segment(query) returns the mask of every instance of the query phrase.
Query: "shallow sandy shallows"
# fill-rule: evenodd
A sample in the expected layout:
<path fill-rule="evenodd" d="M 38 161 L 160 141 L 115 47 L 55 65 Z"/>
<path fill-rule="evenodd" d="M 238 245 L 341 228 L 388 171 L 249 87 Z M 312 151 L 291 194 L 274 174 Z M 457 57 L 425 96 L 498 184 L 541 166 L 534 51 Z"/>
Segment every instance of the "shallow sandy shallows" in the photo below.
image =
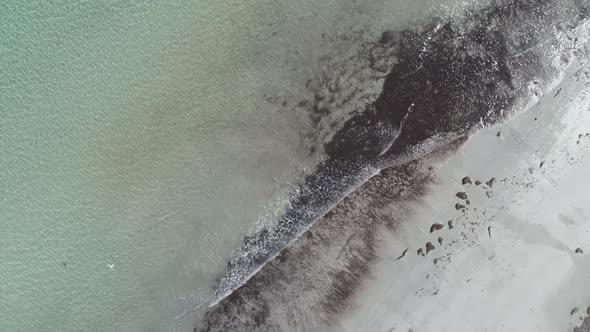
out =
<path fill-rule="evenodd" d="M 372 278 L 363 283 L 353 300 L 353 304 L 333 327 L 335 331 L 570 331 L 581 325 L 590 304 L 590 178 L 590 87 L 575 81 L 582 71 L 578 68 L 566 76 L 565 83 L 543 98 L 539 104 L 504 125 L 484 130 L 470 139 L 461 150 L 437 169 L 431 190 L 414 208 L 414 213 L 400 225 L 397 231 L 380 233 L 382 244 L 376 253 L 381 259 L 372 271 Z M 428 241 L 436 248 L 423 256 L 417 253 L 420 247 L 426 253 Z M 442 229 L 430 231 L 435 222 L 444 225 Z M 464 176 L 470 176 L 472 184 L 462 185 Z M 465 205 L 465 212 L 455 208 L 457 203 Z M 448 220 L 453 220 L 453 229 L 449 229 Z M 470 204 L 457 196 L 465 198 L 464 191 Z M 406 256 L 398 259 L 407 248 Z"/>

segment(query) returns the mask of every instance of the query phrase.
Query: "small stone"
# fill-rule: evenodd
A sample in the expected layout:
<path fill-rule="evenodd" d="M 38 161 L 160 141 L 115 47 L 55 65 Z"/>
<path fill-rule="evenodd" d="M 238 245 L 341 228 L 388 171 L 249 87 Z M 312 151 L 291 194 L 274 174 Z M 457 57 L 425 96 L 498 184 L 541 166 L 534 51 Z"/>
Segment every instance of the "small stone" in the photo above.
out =
<path fill-rule="evenodd" d="M 494 176 L 493 178 L 491 178 L 488 182 L 487 180 L 486 185 L 490 187 L 490 188 L 493 187 L 494 183 L 495 185 L 496 179 Z"/>
<path fill-rule="evenodd" d="M 586 311 L 586 314 L 590 316 L 590 306 L 589 306 Z"/>
<path fill-rule="evenodd" d="M 492 227 L 490 226 L 488 226 L 488 232 L 489 238 L 492 238 L 492 234 L 491 231 Z"/>
<path fill-rule="evenodd" d="M 496 135 L 497 137 L 501 137 L 502 135 L 502 134 L 499 130 Z"/>
<path fill-rule="evenodd" d="M 466 205 L 470 205 L 471 203 L 469 199 L 466 200 Z"/>
<path fill-rule="evenodd" d="M 493 197 L 492 196 L 492 191 L 486 191 L 486 196 L 489 198 Z"/>
<path fill-rule="evenodd" d="M 542 168 L 544 166 L 545 162 L 546 161 L 542 161 L 539 165 L 539 168 Z"/>
<path fill-rule="evenodd" d="M 419 248 L 417 251 L 417 254 L 423 256 L 424 256 L 424 252 L 423 248 Z"/>
<path fill-rule="evenodd" d="M 459 192 L 455 195 L 459 198 L 463 200 L 465 200 L 469 197 L 468 196 L 466 192 Z"/>
<path fill-rule="evenodd" d="M 468 176 L 464 177 L 462 180 L 462 184 L 465 185 L 469 184 L 470 186 L 472 183 L 472 179 Z"/>
<path fill-rule="evenodd" d="M 436 257 L 433 261 L 433 264 L 437 265 L 436 264 L 438 263 L 438 259 Z"/>
<path fill-rule="evenodd" d="M 480 185 L 483 183 L 479 180 L 476 180 L 475 183 L 475 185 L 479 186 Z"/>
<path fill-rule="evenodd" d="M 572 315 L 572 316 L 577 313 L 579 309 L 577 308 L 579 307 L 575 307 L 570 311 L 570 315 Z"/>
<path fill-rule="evenodd" d="M 440 230 L 444 227 L 444 225 L 439 223 L 436 223 L 432 224 L 430 229 L 430 233 L 434 233 L 432 232 Z"/>
<path fill-rule="evenodd" d="M 427 254 L 431 251 L 435 249 L 435 247 L 431 242 L 427 242 L 426 245 L 426 254 Z"/>
<path fill-rule="evenodd" d="M 580 143 L 579 139 L 576 143 L 577 144 L 579 145 Z"/>
<path fill-rule="evenodd" d="M 438 237 L 438 242 L 441 246 L 443 243 L 443 238 L 442 237 Z"/>
<path fill-rule="evenodd" d="M 454 221 L 450 220 L 448 222 L 449 229 L 453 229 L 454 227 L 453 222 Z"/>
<path fill-rule="evenodd" d="M 463 210 L 467 207 L 466 206 L 459 203 L 458 202 L 455 206 L 456 210 Z"/>
<path fill-rule="evenodd" d="M 577 248 L 576 250 L 575 248 L 575 253 L 578 254 L 583 254 L 584 252 L 582 248 Z"/>

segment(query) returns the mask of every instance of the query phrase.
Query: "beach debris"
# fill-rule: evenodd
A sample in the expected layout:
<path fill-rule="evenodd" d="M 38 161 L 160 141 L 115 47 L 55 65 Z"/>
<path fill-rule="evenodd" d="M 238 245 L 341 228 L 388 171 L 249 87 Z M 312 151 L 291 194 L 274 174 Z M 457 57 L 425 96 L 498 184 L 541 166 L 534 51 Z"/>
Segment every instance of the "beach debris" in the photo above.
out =
<path fill-rule="evenodd" d="M 582 248 L 577 248 L 576 250 L 575 248 L 575 253 L 578 254 L 583 254 L 584 252 Z"/>
<path fill-rule="evenodd" d="M 431 242 L 427 242 L 426 245 L 426 254 L 427 254 L 431 251 L 435 249 L 435 247 Z"/>
<path fill-rule="evenodd" d="M 406 248 L 403 252 L 397 259 L 398 260 L 399 260 L 405 256 L 409 249 L 410 248 Z"/>
<path fill-rule="evenodd" d="M 440 230 L 445 227 L 443 226 L 445 225 L 438 223 L 434 223 L 430 228 L 430 233 L 434 233 L 432 232 Z"/>
<path fill-rule="evenodd" d="M 494 183 L 495 185 L 496 179 L 497 178 L 493 177 L 488 181 L 487 180 L 486 185 L 490 187 L 490 188 L 493 187 Z"/>
<path fill-rule="evenodd" d="M 472 179 L 468 176 L 464 177 L 462 180 L 462 184 L 465 185 L 469 184 L 470 186 L 472 183 Z"/>
<path fill-rule="evenodd" d="M 453 221 L 454 220 L 449 220 L 448 223 L 449 229 L 453 229 L 454 228 Z"/>
<path fill-rule="evenodd" d="M 560 87 L 554 95 L 554 98 L 558 96 L 562 90 Z"/>
<path fill-rule="evenodd" d="M 457 192 L 456 195 L 459 199 L 466 200 L 467 200 L 468 196 L 466 192 L 462 191 L 464 192 Z"/>

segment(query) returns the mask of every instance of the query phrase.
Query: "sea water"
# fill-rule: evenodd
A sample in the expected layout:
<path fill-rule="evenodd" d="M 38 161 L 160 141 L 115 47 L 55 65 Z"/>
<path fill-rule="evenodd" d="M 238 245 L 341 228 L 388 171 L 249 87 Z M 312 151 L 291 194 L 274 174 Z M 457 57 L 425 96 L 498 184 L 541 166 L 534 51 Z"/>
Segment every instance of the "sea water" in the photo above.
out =
<path fill-rule="evenodd" d="M 215 279 L 224 271 L 229 256 L 246 233 L 283 205 L 282 195 L 299 170 L 308 162 L 308 151 L 302 145 L 301 128 L 308 124 L 289 109 L 294 101 L 306 98 L 305 82 L 320 70 L 318 60 L 327 46 L 323 38 L 342 17 L 367 20 L 382 7 L 390 10 L 373 23 L 377 29 L 396 22 L 395 18 L 427 7 L 398 1 L 303 1 L 295 3 L 271 1 L 208 0 L 128 1 L 6 1 L 0 2 L 0 331 L 192 330 L 193 322 L 212 297 Z"/>

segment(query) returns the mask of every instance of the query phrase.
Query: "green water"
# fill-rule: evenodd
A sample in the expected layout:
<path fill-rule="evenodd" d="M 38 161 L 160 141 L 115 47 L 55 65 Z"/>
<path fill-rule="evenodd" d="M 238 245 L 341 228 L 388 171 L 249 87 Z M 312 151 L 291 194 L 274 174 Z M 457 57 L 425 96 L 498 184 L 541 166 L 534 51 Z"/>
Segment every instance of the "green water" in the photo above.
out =
<path fill-rule="evenodd" d="M 263 102 L 262 93 L 283 77 L 261 69 L 273 65 L 272 61 L 283 61 L 289 50 L 270 47 L 273 28 L 280 29 L 285 14 L 299 11 L 271 1 L 7 1 L 0 2 L 0 331 L 149 330 L 190 329 L 196 307 L 210 294 L 211 282 L 225 264 L 224 260 L 241 236 L 264 211 L 263 203 L 276 191 L 275 180 L 298 161 L 298 135 L 293 121 Z"/>
<path fill-rule="evenodd" d="M 301 151 L 301 119 L 281 108 L 283 96 L 292 104 L 306 97 L 305 81 L 322 70 L 318 60 L 326 46 L 322 34 L 333 35 L 337 25 L 346 33 L 370 24 L 375 30 L 375 37 L 411 9 L 421 13 L 425 7 L 397 1 L 313 0 L 282 2 L 272 0 L 60 1 L 27 1 L 7 0 L 0 2 L 0 331 L 77 331 L 192 330 L 211 294 L 214 280 L 223 270 L 228 256 L 259 217 L 271 213 L 265 203 L 276 201 L 293 170 L 297 170 L 308 150 Z M 281 97 L 269 103 L 267 96 Z"/>

